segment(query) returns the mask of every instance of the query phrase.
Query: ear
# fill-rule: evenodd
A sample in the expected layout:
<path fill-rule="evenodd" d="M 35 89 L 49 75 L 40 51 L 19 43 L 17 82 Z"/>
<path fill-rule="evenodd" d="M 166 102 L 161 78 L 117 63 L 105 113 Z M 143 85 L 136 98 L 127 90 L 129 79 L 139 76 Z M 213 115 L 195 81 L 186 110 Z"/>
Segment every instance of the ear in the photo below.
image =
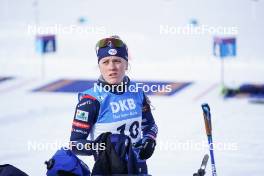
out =
<path fill-rule="evenodd" d="M 125 70 L 128 70 L 128 62 L 126 62 L 126 65 Z"/>

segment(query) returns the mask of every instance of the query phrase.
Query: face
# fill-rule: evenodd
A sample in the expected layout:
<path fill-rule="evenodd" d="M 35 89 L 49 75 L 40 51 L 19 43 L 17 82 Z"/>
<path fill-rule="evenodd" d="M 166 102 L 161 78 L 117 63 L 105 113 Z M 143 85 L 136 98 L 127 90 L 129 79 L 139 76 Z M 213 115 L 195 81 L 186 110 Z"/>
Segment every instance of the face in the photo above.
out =
<path fill-rule="evenodd" d="M 99 68 L 102 75 L 106 82 L 110 84 L 117 84 L 121 83 L 125 75 L 125 71 L 127 70 L 128 62 L 122 58 L 121 57 L 113 56 L 107 56 L 109 57 L 102 58 L 99 62 Z"/>

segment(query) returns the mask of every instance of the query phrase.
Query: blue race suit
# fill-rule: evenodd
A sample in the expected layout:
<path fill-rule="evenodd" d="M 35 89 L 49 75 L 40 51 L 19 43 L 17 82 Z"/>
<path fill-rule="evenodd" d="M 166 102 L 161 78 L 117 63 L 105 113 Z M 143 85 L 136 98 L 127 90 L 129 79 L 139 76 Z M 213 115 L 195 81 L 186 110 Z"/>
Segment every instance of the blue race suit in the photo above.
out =
<path fill-rule="evenodd" d="M 113 87 L 109 91 L 101 88 L 107 88 L 107 83 L 100 78 L 95 86 L 79 94 L 79 101 L 76 107 L 70 140 L 83 144 L 92 143 L 101 133 L 110 132 L 114 134 L 124 134 L 130 137 L 132 143 L 136 143 L 142 138 L 147 136 L 155 139 L 157 135 L 158 130 L 151 112 L 149 100 L 141 89 L 136 90 L 134 89 L 122 89 L 126 91 L 119 91 Z M 87 149 L 78 150 L 73 147 L 73 151 L 77 154 L 86 155 L 90 155 L 94 154 L 92 150 L 85 150 Z M 131 82 L 126 75 L 123 81 L 123 88 L 131 87 L 135 87 L 135 83 Z"/>

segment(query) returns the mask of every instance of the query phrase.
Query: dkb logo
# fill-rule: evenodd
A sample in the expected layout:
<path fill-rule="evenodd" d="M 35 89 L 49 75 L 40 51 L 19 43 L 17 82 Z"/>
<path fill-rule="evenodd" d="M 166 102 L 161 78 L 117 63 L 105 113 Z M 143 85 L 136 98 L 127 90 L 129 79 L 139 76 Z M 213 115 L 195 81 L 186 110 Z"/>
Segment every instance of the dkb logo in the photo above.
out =
<path fill-rule="evenodd" d="M 132 110 L 136 108 L 136 105 L 133 99 L 127 99 L 123 100 L 119 100 L 118 102 L 111 102 L 110 105 L 113 113 L 116 113 L 120 111 L 121 109 L 121 111 Z"/>

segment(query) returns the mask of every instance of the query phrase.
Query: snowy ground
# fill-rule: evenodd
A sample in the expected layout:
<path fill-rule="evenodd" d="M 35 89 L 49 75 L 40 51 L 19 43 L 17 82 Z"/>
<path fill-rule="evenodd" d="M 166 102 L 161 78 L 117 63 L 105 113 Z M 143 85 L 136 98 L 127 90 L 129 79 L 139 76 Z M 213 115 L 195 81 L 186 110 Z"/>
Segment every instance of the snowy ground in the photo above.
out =
<path fill-rule="evenodd" d="M 51 146 L 57 147 L 66 145 L 69 138 L 74 110 L 77 99 L 77 94 L 61 93 L 31 92 L 31 90 L 61 78 L 95 79 L 99 76 L 94 49 L 94 43 L 102 36 L 119 33 L 127 42 L 131 53 L 130 68 L 128 74 L 132 79 L 141 80 L 193 81 L 192 85 L 172 96 L 167 97 L 155 96 L 150 97 L 155 109 L 153 113 L 159 128 L 158 145 L 155 153 L 148 163 L 151 175 L 178 175 L 185 176 L 192 175 L 198 168 L 204 154 L 208 152 L 201 107 L 201 103 L 206 102 L 211 106 L 213 125 L 213 138 L 217 145 L 215 152 L 216 167 L 218 175 L 229 176 L 239 176 L 243 175 L 260 176 L 264 172 L 263 165 L 264 158 L 263 145 L 263 117 L 264 111 L 263 104 L 250 104 L 247 99 L 232 99 L 224 100 L 220 95 L 220 62 L 212 56 L 212 35 L 187 36 L 181 35 L 168 35 L 160 34 L 160 25 L 183 26 L 187 24 L 190 18 L 197 18 L 200 23 L 212 26 L 235 26 L 239 27 L 238 40 L 238 57 L 225 61 L 225 80 L 227 85 L 237 86 L 243 83 L 264 83 L 263 38 L 263 20 L 259 20 L 263 15 L 264 1 L 211 1 L 207 0 L 202 3 L 194 0 L 132 1 L 125 3 L 120 0 L 103 2 L 103 7 L 99 1 L 91 2 L 79 0 L 75 2 L 67 1 L 39 1 L 39 25 L 62 24 L 66 26 L 71 24 L 78 25 L 76 21 L 81 16 L 88 17 L 88 24 L 99 27 L 103 25 L 106 29 L 106 33 L 72 34 L 58 34 L 58 52 L 53 55 L 48 55 L 42 58 L 34 52 L 34 34 L 28 34 L 26 25 L 35 23 L 35 12 L 32 6 L 33 1 L 28 0 L 22 3 L 18 0 L 12 3 L 6 0 L 0 2 L 1 6 L 0 17 L 0 76 L 15 76 L 12 80 L 0 82 L 0 132 L 1 136 L 0 155 L 0 164 L 11 163 L 30 175 L 45 175 L 44 161 L 50 158 L 55 151 Z M 91 168 L 92 160 L 86 157 L 82 157 Z M 108 10 L 114 5 L 119 6 L 118 10 Z M 119 23 L 128 19 L 132 19 L 126 25 Z M 41 70 L 43 65 L 42 59 L 44 59 L 44 74 Z M 210 164 L 206 171 L 210 175 Z"/>
<path fill-rule="evenodd" d="M 155 154 L 149 161 L 149 166 L 150 172 L 154 175 L 191 175 L 198 167 L 204 154 L 208 152 L 206 145 L 207 141 L 204 128 L 202 113 L 200 106 L 202 102 L 208 102 L 211 106 L 212 111 L 214 140 L 219 146 L 215 152 L 216 164 L 219 175 L 262 175 L 263 170 L 262 165 L 264 159 L 262 135 L 264 131 L 262 127 L 262 117 L 264 113 L 263 105 L 259 104 L 251 104 L 245 99 L 223 100 L 219 94 L 219 88 L 216 81 L 202 81 L 194 81 L 194 83 L 179 93 L 169 97 L 152 96 L 151 99 L 155 109 L 153 113 L 159 127 L 158 145 Z M 76 94 L 62 93 L 31 92 L 31 90 L 56 79 L 54 78 L 47 78 L 43 80 L 35 78 L 18 78 L 0 83 L 1 109 L 1 113 L 0 117 L 1 123 L 0 133 L 2 136 L 0 158 L 1 164 L 6 163 L 10 163 L 20 168 L 31 175 L 44 175 L 45 169 L 43 162 L 47 159 L 52 156 L 56 148 L 49 147 L 48 145 L 52 145 L 56 147 L 66 145 L 69 138 L 74 109 L 77 99 Z M 82 157 L 91 167 L 92 161 Z M 148 78 L 141 77 L 143 80 Z"/>

